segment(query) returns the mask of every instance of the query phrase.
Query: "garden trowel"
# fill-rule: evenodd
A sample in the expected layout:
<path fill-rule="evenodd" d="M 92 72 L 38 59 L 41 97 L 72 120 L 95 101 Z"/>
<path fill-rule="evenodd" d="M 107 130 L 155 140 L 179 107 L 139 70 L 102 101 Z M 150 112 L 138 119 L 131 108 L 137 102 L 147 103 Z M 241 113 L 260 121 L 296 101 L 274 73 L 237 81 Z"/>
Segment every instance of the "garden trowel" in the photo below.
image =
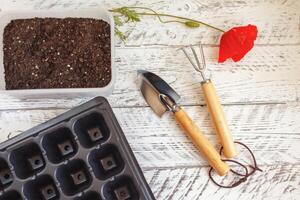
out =
<path fill-rule="evenodd" d="M 155 74 L 144 70 L 138 70 L 138 77 L 140 85 L 141 92 L 144 97 L 146 101 L 155 113 L 160 117 L 166 112 L 169 111 L 173 113 L 177 121 L 181 126 L 184 130 L 187 136 L 191 139 L 195 146 L 199 149 L 202 154 L 219 175 L 223 176 L 230 170 L 228 165 L 222 161 L 220 156 L 213 146 L 203 134 L 201 130 L 198 127 L 191 119 L 187 114 L 177 103 L 180 97 L 165 81 Z"/>

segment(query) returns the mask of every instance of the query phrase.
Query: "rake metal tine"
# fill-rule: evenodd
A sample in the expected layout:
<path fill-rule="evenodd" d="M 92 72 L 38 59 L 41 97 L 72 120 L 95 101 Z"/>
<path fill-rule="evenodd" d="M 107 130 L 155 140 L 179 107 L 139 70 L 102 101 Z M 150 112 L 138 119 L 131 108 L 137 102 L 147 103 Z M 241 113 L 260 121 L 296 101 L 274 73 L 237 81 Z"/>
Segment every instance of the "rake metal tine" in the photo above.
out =
<path fill-rule="evenodd" d="M 200 44 L 200 52 L 201 60 L 199 59 L 195 49 L 193 46 L 189 46 L 190 50 L 191 49 L 193 56 L 193 58 L 188 54 L 187 49 L 189 47 L 185 47 L 181 48 L 185 55 L 196 71 L 200 72 L 201 76 L 204 82 L 205 81 L 207 80 L 206 75 L 204 71 L 206 68 L 206 63 L 204 53 L 203 47 L 201 43 Z"/>
<path fill-rule="evenodd" d="M 194 56 L 195 61 L 196 59 L 198 71 L 202 69 L 201 64 L 199 60 L 196 52 L 193 46 L 190 46 L 191 49 Z"/>
<path fill-rule="evenodd" d="M 196 71 L 199 71 L 198 67 L 196 65 L 189 55 L 188 54 L 185 48 L 182 48 L 182 50 L 187 58 L 188 58 L 189 61 L 192 65 Z"/>
<path fill-rule="evenodd" d="M 203 68 L 201 69 L 206 69 L 206 63 L 204 54 L 203 45 L 200 43 L 199 47 L 200 45 L 200 51 L 201 59 L 203 63 Z"/>

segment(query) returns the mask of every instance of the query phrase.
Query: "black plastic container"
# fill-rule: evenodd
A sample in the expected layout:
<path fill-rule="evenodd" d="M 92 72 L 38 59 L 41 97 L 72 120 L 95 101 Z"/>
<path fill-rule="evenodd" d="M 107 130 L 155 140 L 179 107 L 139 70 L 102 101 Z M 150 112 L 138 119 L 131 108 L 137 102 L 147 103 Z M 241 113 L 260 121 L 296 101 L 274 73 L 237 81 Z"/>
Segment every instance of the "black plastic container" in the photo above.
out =
<path fill-rule="evenodd" d="M 33 200 L 56 200 L 60 199 L 89 200 L 151 200 L 155 199 L 149 187 L 122 131 L 115 117 L 109 104 L 105 98 L 98 97 L 49 121 L 31 129 L 1 144 L 0 145 L 0 200 L 20 200 L 24 199 Z"/>

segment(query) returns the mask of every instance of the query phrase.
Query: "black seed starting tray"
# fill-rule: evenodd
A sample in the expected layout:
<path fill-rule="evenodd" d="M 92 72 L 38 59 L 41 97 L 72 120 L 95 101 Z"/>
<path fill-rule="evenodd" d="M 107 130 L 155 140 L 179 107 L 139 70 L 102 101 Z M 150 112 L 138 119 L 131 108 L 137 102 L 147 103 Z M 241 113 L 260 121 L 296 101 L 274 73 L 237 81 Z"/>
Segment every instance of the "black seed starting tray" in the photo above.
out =
<path fill-rule="evenodd" d="M 119 125 L 106 99 L 102 97 L 98 97 L 49 121 L 27 131 L 1 144 L 0 145 L 0 200 L 56 200 L 60 199 L 67 200 L 71 199 L 78 200 L 155 200 L 150 189 Z"/>

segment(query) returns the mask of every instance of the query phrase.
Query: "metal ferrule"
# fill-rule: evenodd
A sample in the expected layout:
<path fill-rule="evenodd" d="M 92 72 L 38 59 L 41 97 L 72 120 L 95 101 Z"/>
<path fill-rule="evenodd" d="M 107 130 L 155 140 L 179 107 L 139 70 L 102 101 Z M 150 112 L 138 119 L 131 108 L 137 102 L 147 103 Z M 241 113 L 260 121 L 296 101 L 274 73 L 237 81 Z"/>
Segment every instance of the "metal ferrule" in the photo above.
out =
<path fill-rule="evenodd" d="M 211 79 L 207 79 L 205 80 L 200 82 L 201 84 L 202 85 L 208 83 L 212 82 L 211 81 Z"/>
<path fill-rule="evenodd" d="M 173 99 L 167 96 L 168 95 L 160 94 L 160 96 L 159 96 L 162 103 L 164 104 L 168 111 L 170 111 L 174 113 L 178 111 L 180 108 Z"/>

